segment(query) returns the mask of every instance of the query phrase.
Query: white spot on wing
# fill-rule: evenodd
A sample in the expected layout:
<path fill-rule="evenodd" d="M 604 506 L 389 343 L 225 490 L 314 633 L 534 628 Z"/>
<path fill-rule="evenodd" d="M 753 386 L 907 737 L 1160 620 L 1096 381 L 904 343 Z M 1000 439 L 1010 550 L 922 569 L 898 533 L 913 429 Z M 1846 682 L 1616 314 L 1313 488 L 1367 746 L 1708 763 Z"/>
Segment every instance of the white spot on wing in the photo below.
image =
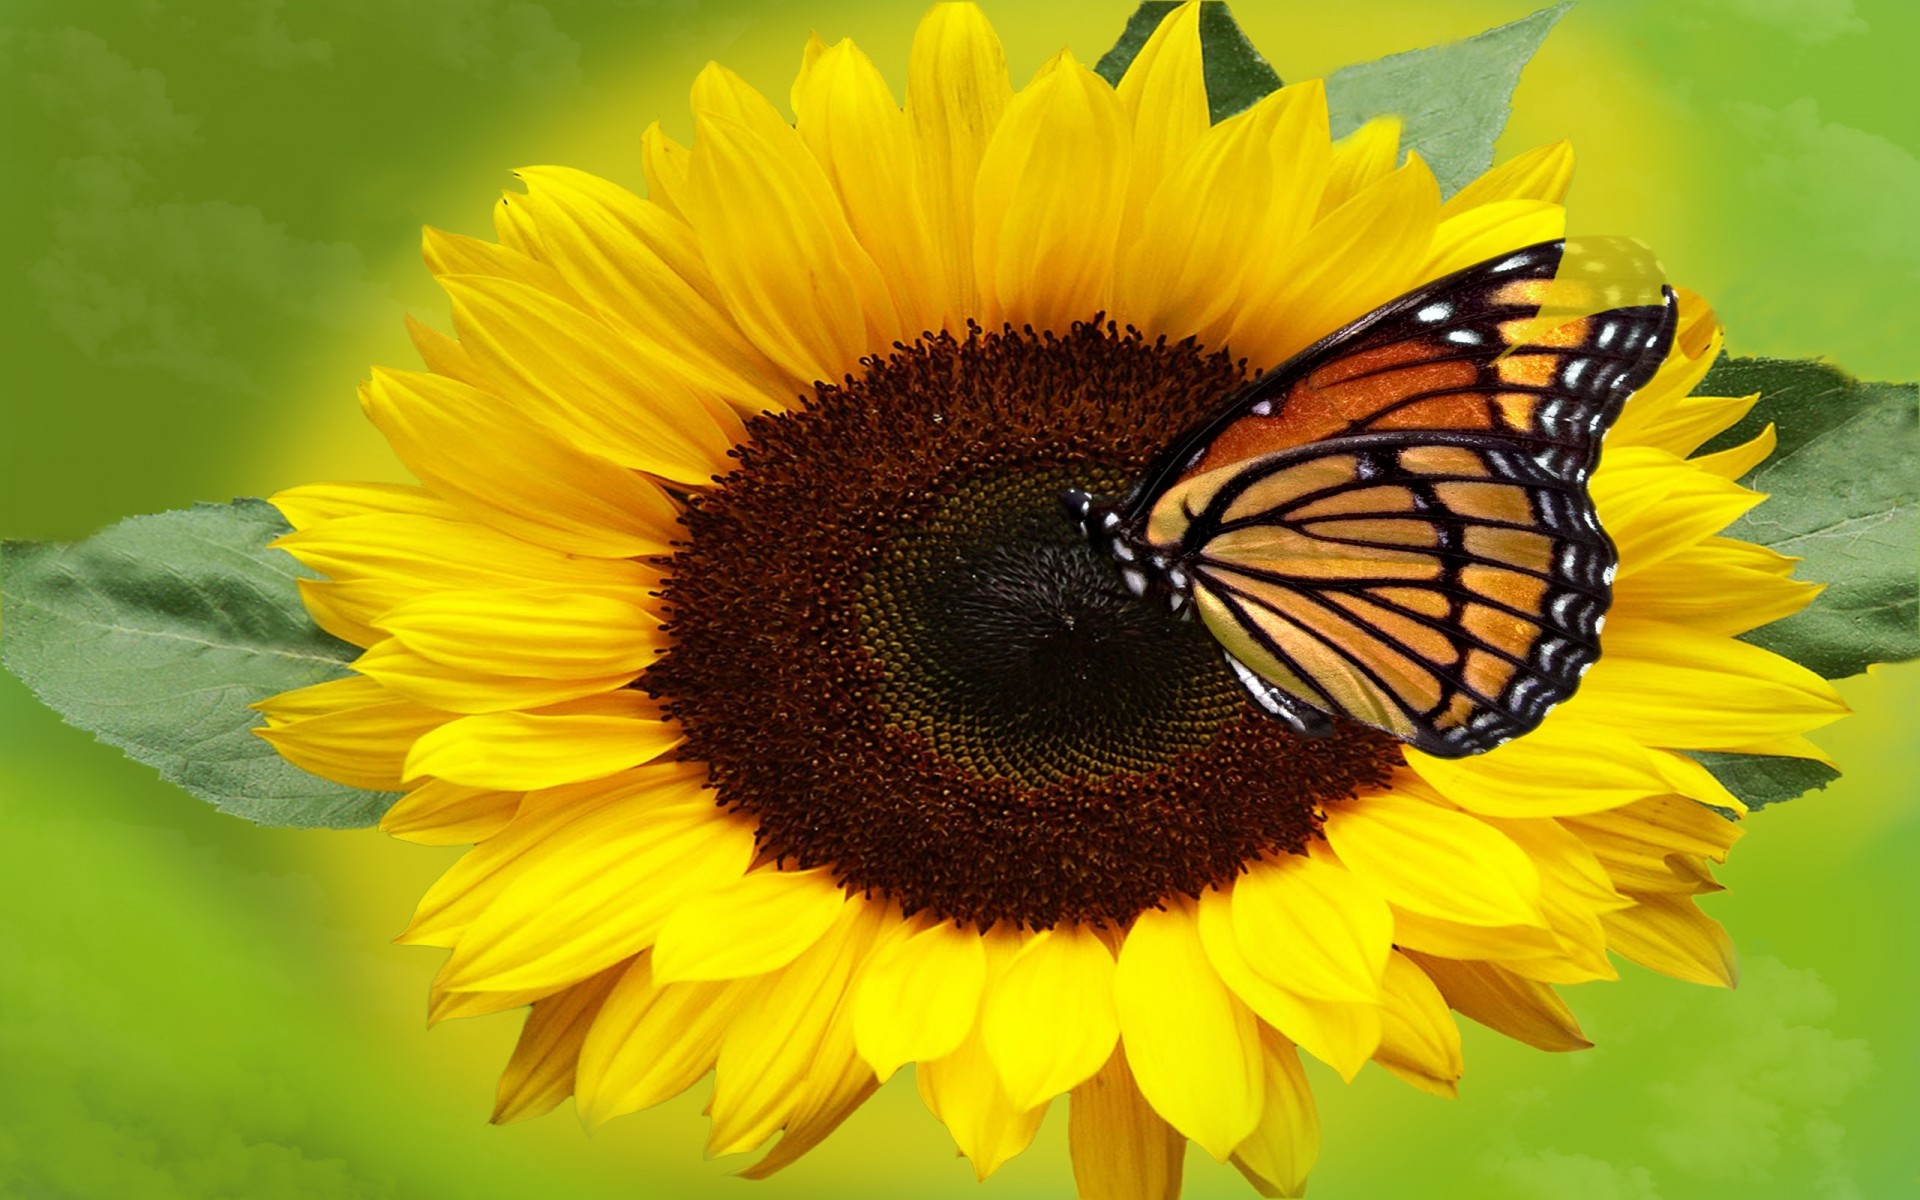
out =
<path fill-rule="evenodd" d="M 1448 332 L 1446 336 L 1447 340 L 1456 344 L 1471 346 L 1479 345 L 1482 341 L 1482 337 L 1478 332 L 1468 329 L 1459 329 Z"/>
<path fill-rule="evenodd" d="M 1270 400 L 1262 400 L 1252 406 L 1249 411 L 1254 415 L 1261 416 L 1267 416 L 1271 415 L 1272 409 L 1272 404 Z"/>
<path fill-rule="evenodd" d="M 1123 579 L 1130 592 L 1136 597 L 1143 596 L 1147 588 L 1148 579 L 1144 573 L 1133 567 L 1127 567 L 1122 570 Z"/>
<path fill-rule="evenodd" d="M 1417 319 L 1424 322 L 1437 322 L 1447 319 L 1452 313 L 1453 309 L 1451 303 L 1439 302 L 1427 306 L 1421 309 L 1415 314 Z"/>

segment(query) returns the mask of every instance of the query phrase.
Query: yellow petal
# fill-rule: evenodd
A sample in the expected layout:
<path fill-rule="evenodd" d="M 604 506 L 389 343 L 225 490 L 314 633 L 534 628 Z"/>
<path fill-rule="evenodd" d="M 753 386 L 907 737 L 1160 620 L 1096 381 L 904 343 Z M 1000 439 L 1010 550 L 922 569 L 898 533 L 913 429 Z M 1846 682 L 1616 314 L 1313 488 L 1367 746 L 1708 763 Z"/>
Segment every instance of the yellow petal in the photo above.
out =
<path fill-rule="evenodd" d="M 916 31 L 910 58 L 907 112 L 915 146 L 915 159 L 945 290 L 945 325 L 957 329 L 980 312 L 974 273 L 974 200 L 980 160 L 1012 94 L 1002 47 L 979 8 L 972 3 L 940 3 L 927 12 Z"/>
<path fill-rule="evenodd" d="M 575 1088 L 582 1121 L 591 1131 L 618 1115 L 651 1107 L 689 1088 L 712 1069 L 726 1031 L 748 1007 L 754 995 L 755 981 L 700 982 L 660 986 L 653 981 L 647 957 L 643 955 L 623 969 L 580 1048 Z"/>
<path fill-rule="evenodd" d="M 1619 577 L 1627 577 L 1702 542 L 1760 502 L 1763 496 L 1660 450 L 1644 447 L 1624 447 L 1608 456 L 1589 484 L 1601 522 L 1619 551 Z"/>
<path fill-rule="evenodd" d="M 1409 749 L 1405 756 L 1409 768 L 1451 803 L 1483 816 L 1564 816 L 1601 811 L 1673 790 L 1659 759 L 1636 738 L 1582 720 L 1578 704 L 1557 708 L 1536 730 L 1481 755 L 1460 759 L 1442 759 Z"/>
<path fill-rule="evenodd" d="M 1329 856 L 1289 855 L 1252 864 L 1231 886 L 1235 932 L 1241 948 L 1258 947 L 1248 958 L 1255 971 L 1302 996 L 1351 1003 L 1377 1003 L 1393 935 L 1393 916 L 1380 896 Z"/>
<path fill-rule="evenodd" d="M 269 500 L 296 530 L 306 530 L 327 521 L 379 513 L 404 513 L 458 521 L 464 516 L 460 508 L 421 486 L 385 483 L 327 483 L 298 486 L 278 492 Z"/>
<path fill-rule="evenodd" d="M 407 779 L 430 775 L 472 787 L 525 790 L 600 778 L 655 759 L 680 741 L 679 727 L 657 718 L 657 712 L 643 695 L 630 691 L 592 699 L 608 711 L 508 712 L 466 716 L 441 726 L 415 742 L 404 767 Z"/>
<path fill-rule="evenodd" d="M 1463 1069 L 1460 1034 L 1442 994 L 1427 975 L 1406 956 L 1397 952 L 1390 958 L 1385 980 L 1381 1041 L 1373 1060 L 1413 1086 L 1443 1097 L 1454 1098 Z"/>
<path fill-rule="evenodd" d="M 704 765 L 670 762 L 632 770 L 619 777 L 530 793 L 507 826 L 459 859 L 425 893 L 408 928 L 397 940 L 403 944 L 456 945 L 465 928 L 511 884 L 530 859 L 549 852 L 546 848 L 570 825 L 614 806 L 670 805 L 700 800 L 711 804 Z"/>
<path fill-rule="evenodd" d="M 1532 863 L 1509 839 L 1477 818 L 1403 795 L 1388 793 L 1330 807 L 1324 828 L 1326 840 L 1345 865 L 1395 906 L 1468 925 L 1543 925 L 1537 910 L 1538 878 Z"/>
<path fill-rule="evenodd" d="M 1822 585 L 1789 578 L 1793 562 L 1774 552 L 1725 539 L 1715 538 L 1690 546 L 1615 583 L 1614 607 L 1621 615 L 1681 624 L 1709 633 L 1736 635 L 1800 611 L 1824 590 Z M 1730 546 L 1752 551 L 1752 555 L 1725 550 Z"/>
<path fill-rule="evenodd" d="M 1278 364 L 1344 323 L 1405 292 L 1414 282 L 1422 254 L 1433 238 L 1439 203 L 1438 185 L 1424 163 L 1414 154 L 1404 167 L 1385 176 L 1323 217 L 1285 254 L 1266 264 L 1252 264 L 1244 292 L 1247 301 L 1228 334 L 1232 349 L 1260 365 Z"/>
<path fill-rule="evenodd" d="M 880 72 L 849 40 L 829 48 L 822 46 L 792 90 L 797 130 L 831 181 L 854 232 L 887 281 L 896 308 L 910 333 L 935 330 L 943 324 L 948 286 L 924 204 L 908 118 L 896 104 Z"/>
<path fill-rule="evenodd" d="M 1507 252 L 1561 237 L 1565 234 L 1566 213 L 1560 205 L 1539 200 L 1511 199 L 1489 203 L 1448 215 L 1445 208 L 1425 261 L 1418 274 L 1422 280 L 1435 279 Z"/>
<path fill-rule="evenodd" d="M 1729 481 L 1739 479 L 1771 455 L 1777 444 L 1776 427 L 1770 422 L 1758 435 L 1744 443 L 1715 453 L 1697 456 L 1687 460 L 1692 467 Z"/>
<path fill-rule="evenodd" d="M 644 345 L 623 337 L 604 322 L 539 289 L 509 280 L 471 275 L 439 277 L 451 301 L 455 326 L 474 363 L 517 411 L 536 415 L 526 424 L 563 431 L 567 440 L 593 456 L 679 483 L 703 485 L 728 469 L 727 451 L 740 437 L 738 420 L 725 417 L 678 378 L 648 362 Z"/>
<path fill-rule="evenodd" d="M 1494 964 L 1443 959 L 1408 951 L 1408 957 L 1429 976 L 1454 1010 L 1507 1036 L 1546 1051 L 1568 1051 L 1590 1048 L 1571 1012 L 1548 985 L 1525 979 Z"/>
<path fill-rule="evenodd" d="M 469 275 L 488 276 L 517 281 L 541 289 L 574 303 L 579 298 L 551 265 L 503 245 L 427 227 L 423 231 L 423 260 L 434 275 Z"/>
<path fill-rule="evenodd" d="M 1487 171 L 1447 200 L 1442 209 L 1443 220 L 1476 207 L 1509 200 L 1543 201 L 1558 205 L 1563 201 L 1572 176 L 1574 158 L 1570 142 L 1563 140 L 1522 153 Z"/>
<path fill-rule="evenodd" d="M 915 1080 L 924 1103 L 946 1126 L 961 1153 L 969 1158 L 978 1179 L 983 1180 L 1028 1146 L 1047 1112 L 1047 1104 L 1023 1109 L 1013 1103 L 1000 1080 L 977 1026 L 952 1054 L 918 1066 Z"/>
<path fill-rule="evenodd" d="M 876 954 L 863 970 L 857 986 L 853 1014 L 856 1047 L 883 1081 L 907 1062 L 933 1060 L 953 1052 L 972 1030 L 979 1012 L 986 971 L 986 953 L 980 934 L 941 920 Z"/>
<path fill-rule="evenodd" d="M 1264 264 L 1280 258 L 1298 241 L 1312 221 L 1327 178 L 1327 114 L 1323 84 L 1314 80 L 1280 89 L 1208 131 L 1154 192 L 1143 227 L 1120 245 L 1125 268 L 1115 286 L 1115 317 L 1152 335 L 1195 336 L 1207 347 L 1223 344 L 1236 310 L 1246 303 L 1250 264 Z M 1194 220 L 1192 214 L 1205 211 L 1209 219 Z M 1255 270 L 1261 287 L 1267 277 Z"/>
<path fill-rule="evenodd" d="M 1402 948 L 1445 957 L 1502 960 L 1549 955 L 1558 952 L 1558 941 L 1542 916 L 1540 925 L 1516 924 L 1497 926 L 1456 922 L 1406 909 L 1395 908 L 1395 944 Z"/>
<path fill-rule="evenodd" d="M 388 835 L 427 845 L 475 844 L 505 827 L 521 804 L 523 793 L 472 789 L 434 780 L 414 788 L 386 811 L 381 818 L 380 829 Z"/>
<path fill-rule="evenodd" d="M 504 887 L 464 930 L 446 969 L 449 987 L 504 990 L 564 984 L 634 955 L 654 941 L 663 923 L 680 907 L 738 879 L 752 856 L 752 837 L 746 822 L 713 808 L 710 794 L 696 793 L 674 801 L 612 804 L 569 822 L 516 862 Z"/>
<path fill-rule="evenodd" d="M 399 791 L 408 775 L 403 764 L 420 737 L 443 727 L 450 715 L 396 695 L 370 679 L 357 676 L 316 685 L 268 699 L 258 706 L 270 717 L 269 724 L 253 731 L 293 764 L 321 776 L 356 787 L 380 791 Z"/>
<path fill-rule="evenodd" d="M 654 659 L 664 645 L 657 617 L 637 605 L 605 595 L 550 587 L 507 590 L 449 590 L 423 596 L 391 610 L 377 624 L 412 650 L 451 667 L 471 672 L 542 678 L 631 676 Z"/>
<path fill-rule="evenodd" d="M 496 1124 L 510 1123 L 548 1111 L 574 1092 L 575 1065 L 588 1030 L 620 971 L 614 968 L 533 1004 L 500 1082 L 492 1122 Z"/>
<path fill-rule="evenodd" d="M 1137 53 L 1115 90 L 1132 130 L 1130 179 L 1120 245 L 1131 245 L 1145 220 L 1149 199 L 1207 131 L 1212 121 L 1203 73 L 1199 0 L 1188 0 L 1167 14 Z"/>
<path fill-rule="evenodd" d="M 987 993 L 981 1013 L 981 1034 L 1013 1105 L 1027 1109 L 1079 1085 L 1110 1059 L 1119 1031 L 1114 999 L 1114 957 L 1103 939 L 1087 928 L 1062 925 L 1031 938 Z"/>
<path fill-rule="evenodd" d="M 1234 995 L 1268 1025 L 1276 1028 L 1350 1081 L 1376 1049 L 1382 1032 L 1378 1005 L 1311 1000 L 1278 985 L 1254 971 L 1235 932 L 1230 893 L 1211 888 L 1201 896 L 1198 907 L 1198 931 L 1209 962 Z"/>
<path fill-rule="evenodd" d="M 661 983 L 735 978 L 766 973 L 787 965 L 818 940 L 837 921 L 848 896 L 834 880 L 830 869 L 786 870 L 770 867 L 751 872 L 680 907 L 663 924 L 652 957 L 654 978 Z"/>
<path fill-rule="evenodd" d="M 1261 1036 L 1264 1065 L 1265 1094 L 1259 1126 L 1236 1150 L 1232 1162 L 1263 1196 L 1298 1197 L 1305 1195 L 1308 1176 L 1319 1152 L 1320 1124 L 1312 1092 L 1293 1043 L 1271 1028 L 1262 1027 Z"/>
<path fill-rule="evenodd" d="M 643 360 L 684 380 L 695 393 L 717 397 L 745 413 L 788 407 L 805 383 L 779 370 L 747 340 L 724 307 L 691 228 L 664 209 L 592 175 L 558 166 L 522 169 L 529 191 L 524 203 L 537 215 L 545 232 L 549 259 L 567 287 L 617 326 Z M 721 422 L 728 436 L 739 436 L 732 424 Z"/>
<path fill-rule="evenodd" d="M 562 553 L 507 535 L 485 524 L 406 513 L 390 512 L 335 518 L 276 539 L 273 545 L 286 550 L 304 565 L 335 580 L 383 582 L 409 598 L 426 593 L 465 588 L 557 586 L 629 596 L 637 603 L 646 603 L 659 581 L 659 571 L 630 560 L 586 557 Z"/>
<path fill-rule="evenodd" d="M 749 339 L 781 367 L 801 379 L 835 381 L 856 368 L 863 355 L 884 349 L 893 339 L 910 333 L 895 312 L 884 278 L 855 235 L 827 177 L 791 127 L 738 77 L 710 64 L 695 87 L 697 136 L 688 179 L 688 214 L 726 306 Z"/>
<path fill-rule="evenodd" d="M 1191 905 L 1174 900 L 1167 909 L 1142 912 L 1128 932 L 1119 956 L 1114 984 L 1116 1007 L 1129 1065 L 1143 1095 L 1167 1121 L 1222 1162 L 1258 1123 L 1261 1100 L 1260 1050 L 1254 1014 L 1236 998 L 1210 964 Z"/>
<path fill-rule="evenodd" d="M 1849 711 L 1831 685 L 1814 673 L 1785 658 L 1740 641 L 1664 622 L 1625 617 L 1607 626 L 1601 658 L 1590 671 L 1574 701 L 1582 717 L 1653 745 L 1681 749 L 1717 749 L 1802 733 L 1835 721 Z"/>
<path fill-rule="evenodd" d="M 648 199 L 685 220 L 685 191 L 690 162 L 690 151 L 665 134 L 658 121 L 654 121 L 643 131 L 641 139 L 641 158 L 648 189 Z"/>
<path fill-rule="evenodd" d="M 1320 204 L 1320 213 L 1323 217 L 1389 176 L 1399 161 L 1399 138 L 1402 126 L 1398 117 L 1377 117 L 1333 144 L 1329 166 L 1329 179 Z"/>
<path fill-rule="evenodd" d="M 1106 83 L 1063 51 L 1009 105 L 980 161 L 974 201 L 975 227 L 973 253 L 983 324 L 992 329 L 1004 322 L 1064 332 L 1073 322 L 1090 319 L 1109 305 L 1116 243 L 1126 202 L 1129 135 L 1121 105 Z"/>
<path fill-rule="evenodd" d="M 842 906 L 834 925 L 792 964 L 757 985 L 758 1001 L 729 1029 L 717 1060 L 708 1153 L 735 1153 L 758 1145 L 795 1117 L 811 1093 L 808 1080 L 819 1071 L 838 1078 L 838 1067 L 855 1062 L 850 1016 L 851 981 L 886 923 L 899 920 L 888 906 L 857 899 Z M 831 1047 L 837 1066 L 819 1064 L 824 1051 Z"/>
<path fill-rule="evenodd" d="M 1691 896 L 1675 894 L 1642 894 L 1633 896 L 1634 906 L 1601 915 L 1610 948 L 1645 967 L 1692 982 L 1733 988 L 1739 976 L 1735 949 L 1724 928 L 1700 911 Z"/>
<path fill-rule="evenodd" d="M 471 714 L 501 712 L 542 706 L 617 691 L 630 682 L 635 672 L 584 678 L 545 678 L 480 673 L 449 666 L 420 654 L 392 637 L 377 643 L 354 661 L 353 668 L 397 694 L 450 713 Z"/>
<path fill-rule="evenodd" d="M 1074 1175 L 1079 1196 L 1104 1200 L 1179 1200 L 1187 1139 L 1165 1121 L 1141 1095 L 1129 1069 L 1125 1052 L 1116 1049 L 1101 1069 L 1072 1092 L 1069 1120 L 1069 1141 Z"/>
<path fill-rule="evenodd" d="M 409 469 L 442 494 L 456 498 L 475 517 L 504 532 L 560 551 L 605 557 L 625 557 L 663 552 L 676 535 L 676 509 L 659 488 L 636 474 L 566 442 L 499 397 L 438 376 L 378 369 L 362 391 L 363 407 Z M 502 446 L 513 446 L 515 469 L 508 472 L 490 468 Z"/>

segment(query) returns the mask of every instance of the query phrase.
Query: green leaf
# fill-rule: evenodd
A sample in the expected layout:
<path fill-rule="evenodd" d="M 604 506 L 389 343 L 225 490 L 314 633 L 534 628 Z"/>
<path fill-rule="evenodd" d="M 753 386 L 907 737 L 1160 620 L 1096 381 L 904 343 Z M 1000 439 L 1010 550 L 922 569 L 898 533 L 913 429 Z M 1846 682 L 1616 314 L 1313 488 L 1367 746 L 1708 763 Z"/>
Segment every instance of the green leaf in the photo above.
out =
<path fill-rule="evenodd" d="M 276 510 L 259 499 L 128 519 L 76 545 L 7 542 L 0 569 L 5 625 L 0 661 L 64 718 L 224 811 L 270 825 L 352 827 L 374 823 L 396 797 L 342 786 L 294 767 L 250 731 L 262 720 L 248 705 L 277 693 L 346 676 L 356 649 L 316 628 L 301 603 L 294 580 L 312 576 L 284 552 L 266 545 L 288 528 Z"/>
<path fill-rule="evenodd" d="M 1741 482 L 1771 497 L 1727 530 L 1727 534 L 1803 559 L 1796 576 L 1829 585 L 1807 610 L 1744 635 L 1746 640 L 1786 656 L 1831 679 L 1857 674 L 1870 664 L 1920 658 L 1920 390 L 1912 384 L 1864 383 L 1825 363 L 1761 358 L 1721 359 L 1695 390 L 1708 395 L 1761 394 L 1761 400 L 1743 421 L 1708 445 L 1709 451 L 1742 443 L 1774 423 L 1779 444 L 1774 453 Z"/>
<path fill-rule="evenodd" d="M 1806 759 L 1778 756 L 1699 751 L 1688 755 L 1703 764 L 1730 791 L 1752 809 L 1759 809 L 1773 803 L 1796 799 L 1810 791 L 1823 788 L 1840 773 L 1822 763 Z"/>
<path fill-rule="evenodd" d="M 1326 81 L 1333 136 L 1341 138 L 1376 116 L 1395 115 L 1403 121 L 1401 148 L 1419 152 L 1437 177 L 1444 195 L 1452 195 L 1491 166 L 1495 141 L 1504 128 L 1519 75 L 1557 21 L 1572 6 L 1570 1 L 1457 42 L 1402 53 L 1336 71 Z"/>
<path fill-rule="evenodd" d="M 1227 4 L 1213 0 L 1203 0 L 1200 15 L 1203 71 L 1212 122 L 1217 122 L 1247 108 L 1282 85 L 1279 76 L 1251 44 L 1232 17 Z M 1118 41 L 1096 64 L 1095 71 L 1115 86 L 1164 17 L 1179 6 L 1172 0 L 1146 0 L 1130 18 Z"/>

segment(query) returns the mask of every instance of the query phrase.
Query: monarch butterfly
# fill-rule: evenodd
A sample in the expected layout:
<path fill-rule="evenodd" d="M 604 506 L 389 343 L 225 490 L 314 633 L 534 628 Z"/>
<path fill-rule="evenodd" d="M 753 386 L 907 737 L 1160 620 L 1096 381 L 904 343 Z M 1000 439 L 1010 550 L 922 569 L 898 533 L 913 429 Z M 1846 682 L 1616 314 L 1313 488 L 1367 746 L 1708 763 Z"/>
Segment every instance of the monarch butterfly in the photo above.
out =
<path fill-rule="evenodd" d="M 1425 285 L 1340 329 L 1240 390 L 1214 416 L 1177 438 L 1126 493 L 1107 503 L 1074 489 L 1062 501 L 1092 543 L 1113 556 L 1130 591 L 1200 619 L 1221 644 L 1229 667 L 1261 707 L 1305 737 L 1329 733 L 1331 715 L 1375 726 L 1430 754 L 1451 758 L 1479 754 L 1530 730 L 1571 694 L 1596 658 L 1618 557 L 1586 489 L 1606 430 L 1668 354 L 1678 317 L 1674 291 L 1657 281 L 1658 266 L 1639 244 L 1613 239 L 1575 255 L 1559 240 L 1501 255 Z"/>

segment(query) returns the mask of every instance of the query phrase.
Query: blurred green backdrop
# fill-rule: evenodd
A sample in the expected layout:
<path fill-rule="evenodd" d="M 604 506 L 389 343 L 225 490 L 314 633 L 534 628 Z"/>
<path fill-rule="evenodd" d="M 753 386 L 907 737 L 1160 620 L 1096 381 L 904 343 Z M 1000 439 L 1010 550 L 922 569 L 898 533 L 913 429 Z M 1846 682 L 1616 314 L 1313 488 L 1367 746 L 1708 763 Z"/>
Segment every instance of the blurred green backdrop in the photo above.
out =
<path fill-rule="evenodd" d="M 119 517 L 324 478 L 397 477 L 351 395 L 371 362 L 411 365 L 401 313 L 443 323 L 444 305 L 416 259 L 421 224 L 485 234 L 490 202 L 514 165 L 564 161 L 638 187 L 635 140 L 652 117 L 687 138 L 686 86 L 715 57 L 781 98 L 807 32 L 856 36 L 899 89 L 918 4 L 864 0 L 58 0 L 8 0 L 0 19 L 6 411 L 0 456 L 0 530 L 10 537 L 75 538 Z M 214 814 L 41 711 L 11 679 L 0 679 L 0 1195 L 28 1197 L 310 1197 L 1051 1196 L 1071 1194 L 1061 1111 L 1030 1150 L 980 1189 L 903 1078 L 799 1166 L 761 1186 L 726 1179 L 739 1161 L 704 1162 L 697 1095 L 584 1135 L 566 1110 L 505 1130 L 485 1125 L 493 1082 L 518 1024 L 509 1016 L 424 1030 L 424 995 L 438 953 L 389 945 L 422 888 L 452 857 L 378 836 L 258 830 Z M 1911 998 L 1920 988 L 1917 666 L 1877 671 L 1844 687 L 1861 714 L 1820 737 L 1850 771 L 1836 787 L 1754 818 L 1709 909 L 1736 932 L 1747 974 L 1738 992 L 1706 991 L 1625 967 L 1622 982 L 1571 990 L 1597 1050 L 1553 1058 L 1468 1028 L 1469 1073 L 1458 1103 L 1435 1101 L 1370 1070 L 1351 1088 L 1319 1073 L 1327 1141 L 1312 1193 L 1323 1200 L 1414 1196 L 1573 1200 L 1870 1199 L 1920 1194 L 1920 1047 Z M 1899 0 L 1590 0 L 1565 20 L 1523 80 L 1503 153 L 1569 135 L 1580 152 L 1575 225 L 1651 239 L 1676 277 L 1720 304 L 1736 351 L 1828 356 L 1871 378 L 1919 377 L 1920 123 L 1909 72 L 1920 10 Z M 1300 4 L 1242 0 L 1238 15 L 1288 80 L 1474 31 L 1526 13 L 1528 0 L 1370 0 L 1336 17 Z M 1096 58 L 1130 5 L 986 1 L 1020 80 L 1063 43 Z M 1191 1155 L 1189 1196 L 1250 1196 L 1235 1173 Z"/>

